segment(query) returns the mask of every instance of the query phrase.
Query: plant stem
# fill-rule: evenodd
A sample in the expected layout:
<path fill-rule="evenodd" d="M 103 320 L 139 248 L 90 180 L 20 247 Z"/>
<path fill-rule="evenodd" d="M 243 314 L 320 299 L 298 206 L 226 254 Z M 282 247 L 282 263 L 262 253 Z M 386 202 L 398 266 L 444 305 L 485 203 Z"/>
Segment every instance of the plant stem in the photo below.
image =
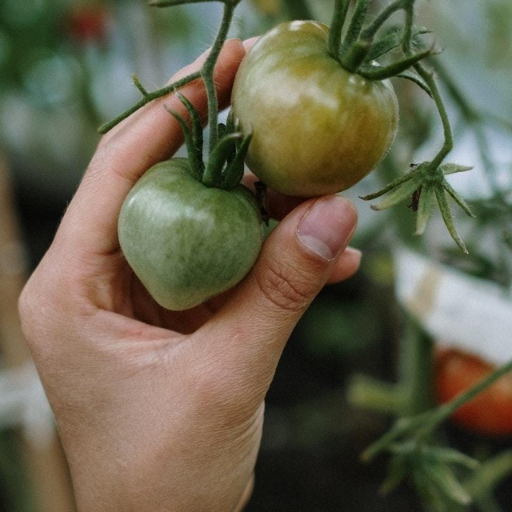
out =
<path fill-rule="evenodd" d="M 331 56 L 337 60 L 339 59 L 342 33 L 349 7 L 349 0 L 336 0 L 335 6 L 332 19 L 329 36 L 329 49 Z"/>
<path fill-rule="evenodd" d="M 195 72 L 167 86 L 147 94 L 137 103 L 127 110 L 111 121 L 101 126 L 98 130 L 99 133 L 104 134 L 111 130 L 114 127 L 132 114 L 152 101 L 169 94 L 201 77 L 201 72 Z"/>
<path fill-rule="evenodd" d="M 209 141 L 209 153 L 211 154 L 217 144 L 219 138 L 218 121 L 219 108 L 216 87 L 214 77 L 214 72 L 215 66 L 223 46 L 226 40 L 227 36 L 233 17 L 234 11 L 238 2 L 229 2 L 225 1 L 224 6 L 223 17 L 218 34 L 210 53 L 202 68 L 201 73 L 206 89 L 208 101 L 208 109 L 210 136 Z"/>
<path fill-rule="evenodd" d="M 429 410 L 432 406 L 432 378 L 433 344 L 432 340 L 412 317 L 408 315 L 406 318 L 406 332 L 402 343 L 401 356 L 401 374 L 400 385 L 406 394 L 405 404 L 401 412 L 403 416 L 414 416 Z"/>
<path fill-rule="evenodd" d="M 417 63 L 413 66 L 419 76 L 423 79 L 430 89 L 442 122 L 445 140 L 442 148 L 434 158 L 430 164 L 430 169 L 435 172 L 446 156 L 450 153 L 453 148 L 453 134 L 447 112 L 433 73 L 426 70 L 421 63 Z M 414 24 L 414 12 L 415 0 L 404 0 L 405 21 L 404 32 L 402 43 L 403 52 L 408 56 L 412 55 L 412 43 Z"/>
<path fill-rule="evenodd" d="M 344 55 L 348 52 L 353 44 L 358 40 L 365 22 L 371 0 L 357 0 L 352 16 L 342 47 L 341 54 Z"/>
<path fill-rule="evenodd" d="M 362 33 L 362 37 L 367 38 L 372 38 L 389 18 L 396 12 L 404 8 L 404 4 L 403 0 L 397 0 L 391 4 L 386 7 Z"/>

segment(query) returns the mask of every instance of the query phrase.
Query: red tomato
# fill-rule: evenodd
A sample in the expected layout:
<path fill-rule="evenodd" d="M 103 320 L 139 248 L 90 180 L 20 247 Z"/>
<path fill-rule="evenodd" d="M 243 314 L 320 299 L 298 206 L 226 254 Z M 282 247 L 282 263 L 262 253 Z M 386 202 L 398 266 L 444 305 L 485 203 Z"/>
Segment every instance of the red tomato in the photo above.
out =
<path fill-rule="evenodd" d="M 493 385 L 457 411 L 452 417 L 454 422 L 471 430 L 487 435 L 512 435 L 512 373 L 504 376 Z M 440 403 L 447 402 L 475 385 L 495 370 L 494 366 L 475 356 L 453 349 L 437 350 L 435 358 L 435 390 L 437 398 Z"/>
<path fill-rule="evenodd" d="M 104 7 L 98 6 L 76 6 L 70 14 L 69 23 L 69 28 L 71 35 L 81 42 L 96 41 L 102 42 L 106 36 L 109 13 Z"/>

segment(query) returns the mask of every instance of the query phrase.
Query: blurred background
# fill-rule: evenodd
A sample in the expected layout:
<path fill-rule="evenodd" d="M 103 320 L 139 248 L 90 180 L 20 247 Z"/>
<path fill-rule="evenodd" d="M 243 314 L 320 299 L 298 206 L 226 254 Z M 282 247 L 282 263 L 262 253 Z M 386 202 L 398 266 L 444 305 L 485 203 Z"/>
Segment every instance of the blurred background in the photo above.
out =
<path fill-rule="evenodd" d="M 406 248 L 419 251 L 424 257 L 498 287 L 505 303 L 510 302 L 512 275 L 512 220 L 509 196 L 512 185 L 512 10 L 511 0 L 453 0 L 449 2 L 420 0 L 420 24 L 434 29 L 436 45 L 443 49 L 438 70 L 458 141 L 451 161 L 476 167 L 474 171 L 454 176 L 453 184 L 479 213 L 477 221 L 458 219 L 458 228 L 470 247 L 471 257 L 461 257 L 437 215 L 422 240 L 413 236 L 415 215 L 404 205 L 386 213 L 376 213 L 357 197 L 372 192 L 408 169 L 410 163 L 429 158 L 443 140 L 435 108 L 424 93 L 411 84 L 394 80 L 401 106 L 401 127 L 396 143 L 380 169 L 348 193 L 361 210 L 361 223 L 354 244 L 365 253 L 361 272 L 347 283 L 326 289 L 304 317 L 288 345 L 268 398 L 264 438 L 257 469 L 256 491 L 247 511 L 283 512 L 378 511 L 408 512 L 423 510 L 414 490 L 404 485 L 388 497 L 378 492 L 386 473 L 386 458 L 367 466 L 359 461 L 360 452 L 389 428 L 391 417 L 357 408 L 347 397 L 347 384 L 352 375 L 363 373 L 388 382 L 395 382 L 404 327 L 403 305 L 395 297 L 396 261 Z M 130 81 L 134 71 L 148 90 L 159 87 L 177 70 L 211 45 L 221 12 L 218 2 L 155 11 L 139 0 L 1 0 L 0 15 L 0 512 L 72 512 L 74 508 L 66 465 L 55 433 L 52 419 L 20 333 L 15 303 L 24 280 L 47 250 L 64 211 L 77 186 L 98 141 L 97 127 L 130 106 L 140 95 Z M 314 18 L 329 23 L 333 0 L 243 0 L 231 35 L 244 38 L 263 33 L 281 20 Z M 512 448 L 512 437 L 490 437 L 451 423 L 444 434 L 452 445 L 469 453 L 495 453 Z M 512 511 L 512 479 L 505 477 L 497 488 L 497 499 L 504 511 Z M 500 346 L 500 355 L 490 354 L 491 363 L 512 357 L 512 344 Z M 501 334 L 509 327 L 496 325 Z"/>

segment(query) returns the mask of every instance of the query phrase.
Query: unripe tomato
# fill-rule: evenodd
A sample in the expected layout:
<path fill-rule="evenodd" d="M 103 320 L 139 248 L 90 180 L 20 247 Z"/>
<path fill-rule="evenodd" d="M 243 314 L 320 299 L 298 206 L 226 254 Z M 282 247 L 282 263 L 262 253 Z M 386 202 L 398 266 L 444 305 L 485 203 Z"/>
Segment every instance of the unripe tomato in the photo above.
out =
<path fill-rule="evenodd" d="M 257 204 L 253 195 L 248 189 L 241 185 L 230 191 L 216 188 L 208 188 L 190 174 L 188 159 L 173 159 L 158 164 L 147 171 L 130 192 L 122 207 L 118 228 L 120 245 L 129 264 L 154 299 L 163 307 L 176 311 L 190 309 L 229 289 L 242 280 L 255 263 L 262 245 L 261 224 Z"/>
<path fill-rule="evenodd" d="M 512 374 L 506 374 L 493 385 L 458 410 L 452 417 L 454 422 L 473 431 L 488 435 L 512 435 Z M 452 349 L 445 349 L 436 351 L 435 366 L 435 389 L 437 398 L 440 403 L 448 402 L 461 393 L 471 388 L 493 372 L 496 368 L 478 357 Z"/>
<path fill-rule="evenodd" d="M 395 137 L 398 121 L 398 104 L 393 88 L 388 81 L 371 81 L 347 71 L 330 55 L 328 47 L 329 28 L 321 23 L 309 21 L 294 21 L 280 24 L 260 39 L 244 59 L 237 74 L 232 95 L 234 113 L 239 120 L 243 131 L 253 131 L 254 135 L 248 154 L 247 163 L 251 170 L 263 183 L 284 194 L 306 197 L 332 194 L 346 189 L 358 182 L 376 167 L 388 151 Z"/>

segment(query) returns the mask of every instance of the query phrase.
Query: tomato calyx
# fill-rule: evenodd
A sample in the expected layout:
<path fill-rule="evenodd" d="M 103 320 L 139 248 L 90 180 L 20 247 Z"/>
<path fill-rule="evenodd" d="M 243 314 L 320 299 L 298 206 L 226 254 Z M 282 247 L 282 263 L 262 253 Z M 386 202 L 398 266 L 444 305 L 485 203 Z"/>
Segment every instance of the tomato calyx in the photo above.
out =
<path fill-rule="evenodd" d="M 187 110 L 191 123 L 191 128 L 182 115 L 171 109 L 167 109 L 172 116 L 180 123 L 184 134 L 190 165 L 191 174 L 206 186 L 229 190 L 234 188 L 241 182 L 244 172 L 244 162 L 253 136 L 251 132 L 244 136 L 240 130 L 238 122 L 231 111 L 225 124 L 218 124 L 219 139 L 211 152 L 207 163 L 205 164 L 203 158 L 203 128 L 199 114 L 195 108 L 184 95 L 176 91 L 178 97 Z"/>
<path fill-rule="evenodd" d="M 424 162 L 418 165 L 413 165 L 408 173 L 392 182 L 380 191 L 360 198 L 366 201 L 372 200 L 387 195 L 385 199 L 370 208 L 376 211 L 381 211 L 397 205 L 413 196 L 413 210 L 417 211 L 416 235 L 423 235 L 432 215 L 434 202 L 436 199 L 443 219 L 451 236 L 464 253 L 469 253 L 463 241 L 456 231 L 452 215 L 447 200 L 447 193 L 459 205 L 468 216 L 475 217 L 470 207 L 460 196 L 447 181 L 445 176 L 457 173 L 470 171 L 472 167 L 449 163 L 438 166 L 432 166 L 432 162 Z"/>
<path fill-rule="evenodd" d="M 346 34 L 342 39 L 342 34 L 348 12 L 349 2 L 345 0 L 337 0 L 334 13 L 329 39 L 329 50 L 332 57 L 339 61 L 346 70 L 352 73 L 357 73 L 369 80 L 382 80 L 399 76 L 424 59 L 435 54 L 433 48 L 413 54 L 406 54 L 404 58 L 387 66 L 377 66 L 375 61 L 403 43 L 405 35 L 403 29 L 394 27 L 381 38 L 376 41 L 374 39 L 377 33 L 387 19 L 398 10 L 405 9 L 407 3 L 402 0 L 397 0 L 382 12 L 367 28 L 363 30 L 368 14 L 370 0 L 357 0 Z M 427 29 L 411 26 L 411 40 L 415 40 L 421 35 L 431 33 Z M 415 81 L 422 82 L 420 78 L 413 75 Z M 406 74 L 403 78 L 410 78 Z"/>

